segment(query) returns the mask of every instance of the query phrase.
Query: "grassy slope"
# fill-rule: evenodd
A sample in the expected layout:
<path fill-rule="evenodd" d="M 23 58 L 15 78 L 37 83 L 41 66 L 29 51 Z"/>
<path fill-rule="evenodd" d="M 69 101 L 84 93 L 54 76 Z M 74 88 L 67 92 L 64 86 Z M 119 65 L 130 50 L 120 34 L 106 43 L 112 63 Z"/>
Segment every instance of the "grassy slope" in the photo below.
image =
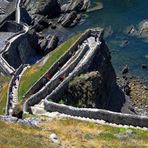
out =
<path fill-rule="evenodd" d="M 88 122 L 84 122 L 71 119 L 56 119 L 54 120 L 42 123 L 39 128 L 30 128 L 26 126 L 9 123 L 0 122 L 0 146 L 2 146 L 7 147 L 8 145 L 11 147 L 39 147 L 37 148 L 44 147 L 59 147 L 62 145 L 65 147 L 83 148 L 85 147 L 89 148 L 110 147 L 118 147 L 122 148 L 127 147 L 148 147 L 148 131 L 144 131 L 140 130 L 130 129 L 131 133 L 127 134 L 129 130 L 129 129 L 120 128 L 97 124 Z M 52 133 L 56 133 L 60 141 L 60 145 L 55 145 L 50 142 L 49 135 Z M 117 134 L 118 135 L 122 135 L 123 138 L 118 138 Z"/>
<path fill-rule="evenodd" d="M 4 111 L 6 106 L 7 96 L 7 92 L 10 78 L 4 77 L 5 76 L 1 77 L 2 89 L 1 87 L 0 94 L 0 114 L 4 114 Z"/>
<path fill-rule="evenodd" d="M 79 34 L 71 38 L 65 42 L 60 46 L 52 52 L 49 54 L 49 58 L 42 68 L 39 64 L 35 64 L 30 67 L 32 68 L 27 69 L 22 78 L 20 83 L 19 92 L 19 99 L 22 100 L 24 95 L 25 95 L 25 94 L 34 83 L 37 82 L 38 79 L 53 65 L 65 52 L 78 38 L 81 35 Z"/>

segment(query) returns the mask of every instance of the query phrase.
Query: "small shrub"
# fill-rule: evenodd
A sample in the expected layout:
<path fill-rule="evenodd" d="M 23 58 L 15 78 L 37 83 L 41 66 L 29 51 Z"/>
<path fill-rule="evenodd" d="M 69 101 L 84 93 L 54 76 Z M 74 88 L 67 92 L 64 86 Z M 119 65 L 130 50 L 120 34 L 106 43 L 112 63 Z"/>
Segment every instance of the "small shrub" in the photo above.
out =
<path fill-rule="evenodd" d="M 20 119 L 22 119 L 23 115 L 23 113 L 22 106 L 18 104 L 14 107 L 12 114 L 12 116 L 16 117 Z"/>

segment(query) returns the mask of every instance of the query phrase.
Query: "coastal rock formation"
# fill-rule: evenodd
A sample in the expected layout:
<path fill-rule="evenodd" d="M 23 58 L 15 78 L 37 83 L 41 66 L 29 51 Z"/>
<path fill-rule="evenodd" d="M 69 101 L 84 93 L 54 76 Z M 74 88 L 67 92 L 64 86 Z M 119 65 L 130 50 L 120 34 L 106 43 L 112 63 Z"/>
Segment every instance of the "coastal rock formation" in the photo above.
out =
<path fill-rule="evenodd" d="M 113 67 L 111 63 L 111 58 L 109 50 L 104 41 L 102 41 L 101 47 L 96 54 L 92 63 L 89 68 L 88 73 L 83 74 L 77 77 L 69 83 L 68 89 L 64 92 L 65 96 L 63 100 L 66 104 L 75 106 L 93 108 L 98 108 L 105 109 L 113 111 L 120 112 L 122 107 L 125 102 L 125 96 L 121 89 L 120 89 L 116 83 L 116 75 Z"/>
<path fill-rule="evenodd" d="M 53 35 L 54 36 L 50 35 L 46 37 L 44 37 L 44 36 L 40 34 L 35 32 L 36 31 L 30 30 L 28 36 L 28 40 L 31 47 L 37 51 L 35 52 L 42 54 L 46 54 L 53 50 L 57 47 L 58 43 L 58 41 L 59 41 L 57 36 Z"/>
<path fill-rule="evenodd" d="M 46 16 L 47 14 L 48 18 L 53 18 L 57 17 L 60 13 L 60 6 L 57 0 L 40 0 L 39 4 L 38 2 L 37 4 L 37 8 L 36 13 L 39 14 Z"/>
<path fill-rule="evenodd" d="M 96 108 L 100 106 L 100 107 L 102 106 L 103 108 L 104 101 L 100 99 L 98 99 L 100 96 L 102 92 L 102 78 L 101 74 L 97 71 L 93 71 L 95 72 L 92 72 L 80 75 L 79 77 L 74 78 L 74 80 L 70 82 L 68 88 L 68 92 L 65 94 L 69 95 L 67 97 L 65 96 L 67 98 L 65 103 L 73 106 L 86 107 Z"/>
<path fill-rule="evenodd" d="M 89 6 L 89 0 L 71 0 L 70 2 L 61 6 L 61 11 L 63 14 L 62 16 L 58 22 L 61 22 L 61 25 L 64 27 L 72 27 L 76 25 L 79 21 L 81 18 L 81 12 L 86 11 Z"/>
<path fill-rule="evenodd" d="M 71 0 L 68 4 L 64 4 L 61 8 L 61 11 L 65 13 L 66 11 L 66 13 L 69 12 L 74 11 L 79 12 L 86 11 L 89 5 L 89 0 Z"/>
<path fill-rule="evenodd" d="M 72 0 L 68 2 L 65 1 L 63 2 L 55 0 L 45 0 L 37 1 L 39 0 L 31 1 L 33 0 L 28 0 L 24 4 L 29 13 L 32 17 L 32 25 L 34 29 L 38 32 L 39 32 L 50 26 L 53 29 L 57 28 L 56 27 L 56 25 L 61 25 L 64 27 L 72 27 L 76 25 L 79 21 L 81 18 L 81 13 L 85 11 L 86 11 L 89 6 L 89 0 Z M 54 23 L 54 27 L 53 25 Z"/>
<path fill-rule="evenodd" d="M 64 15 L 66 16 L 62 18 L 62 22 L 61 23 L 63 27 L 67 27 L 71 25 L 74 21 L 76 19 L 77 15 L 76 11 L 73 11 L 71 12 L 66 15 Z"/>

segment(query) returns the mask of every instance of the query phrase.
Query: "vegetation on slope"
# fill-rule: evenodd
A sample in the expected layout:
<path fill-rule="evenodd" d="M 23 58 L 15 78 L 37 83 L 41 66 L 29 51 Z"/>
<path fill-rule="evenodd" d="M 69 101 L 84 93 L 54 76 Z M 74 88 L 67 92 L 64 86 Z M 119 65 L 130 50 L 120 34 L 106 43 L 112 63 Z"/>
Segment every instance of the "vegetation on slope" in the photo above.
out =
<path fill-rule="evenodd" d="M 0 122 L 0 146 L 8 147 L 35 147 L 37 146 L 38 148 L 43 147 L 73 147 L 82 148 L 86 147 L 90 148 L 90 147 L 94 148 L 105 147 L 118 147 L 122 148 L 127 147 L 147 147 L 148 145 L 148 131 L 138 130 L 130 128 L 131 129 L 112 127 L 107 125 L 103 125 L 87 122 L 79 121 L 71 119 L 65 119 L 67 118 L 63 119 L 57 119 L 49 121 L 44 122 L 39 125 L 39 128 L 30 128 L 26 126 L 22 125 Z M 52 133 L 56 134 L 59 140 L 59 144 L 53 144 L 49 138 Z"/>
<path fill-rule="evenodd" d="M 34 85 L 36 81 L 37 82 L 40 77 L 52 66 L 69 48 L 78 38 L 79 36 L 80 38 L 80 34 L 77 35 L 71 38 L 65 42 L 60 46 L 48 55 L 49 56 L 48 59 L 45 64 L 41 66 L 40 63 L 32 65 L 31 68 L 27 69 L 23 76 L 22 77 L 20 82 L 19 93 L 19 100 L 22 101 L 23 97 L 29 89 L 30 88 Z"/>
<path fill-rule="evenodd" d="M 0 94 L 0 115 L 4 114 L 5 109 L 7 100 L 7 94 L 9 82 L 10 78 L 3 76 L 2 76 L 0 80 L 2 82 L 0 82 L 2 86 L 1 85 Z"/>

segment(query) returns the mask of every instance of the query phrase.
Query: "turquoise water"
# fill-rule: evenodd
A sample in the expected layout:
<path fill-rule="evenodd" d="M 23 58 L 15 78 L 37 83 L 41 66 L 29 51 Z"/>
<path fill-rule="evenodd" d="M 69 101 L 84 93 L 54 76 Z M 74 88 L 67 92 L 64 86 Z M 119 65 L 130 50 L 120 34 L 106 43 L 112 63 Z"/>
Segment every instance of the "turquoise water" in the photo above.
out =
<path fill-rule="evenodd" d="M 148 0 L 96 0 L 92 0 L 92 6 L 96 6 L 96 3 L 101 2 L 103 5 L 103 9 L 90 12 L 85 14 L 85 21 L 82 20 L 82 23 L 78 26 L 72 29 L 72 32 L 79 32 L 91 27 L 102 27 L 106 29 L 105 37 L 108 45 L 112 52 L 112 62 L 117 72 L 120 73 L 124 65 L 128 64 L 129 65 L 131 74 L 142 77 L 148 78 L 148 70 L 145 70 L 141 68 L 141 64 L 147 64 L 148 66 L 148 58 L 146 58 L 148 54 L 148 42 L 147 42 L 143 39 L 142 39 L 135 37 L 130 36 L 125 33 L 126 28 L 131 25 L 138 27 L 138 24 L 142 21 L 146 19 L 148 19 Z M 125 47 L 121 47 L 121 45 L 124 40 L 128 40 L 129 44 Z"/>

